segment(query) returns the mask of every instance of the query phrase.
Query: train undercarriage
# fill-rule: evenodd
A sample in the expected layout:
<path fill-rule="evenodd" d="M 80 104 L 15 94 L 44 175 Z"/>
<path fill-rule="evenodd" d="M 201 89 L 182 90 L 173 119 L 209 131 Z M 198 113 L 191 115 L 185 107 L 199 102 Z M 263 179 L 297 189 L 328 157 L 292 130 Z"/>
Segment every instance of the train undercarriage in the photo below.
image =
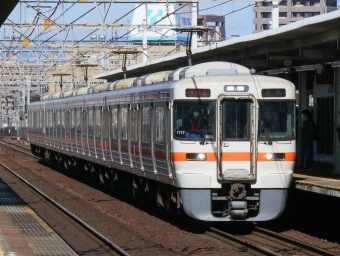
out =
<path fill-rule="evenodd" d="M 285 204 L 287 190 L 271 190 L 251 189 L 250 184 L 238 183 L 224 183 L 221 189 L 178 189 L 173 186 L 159 182 L 127 172 L 107 167 L 103 165 L 95 163 L 46 149 L 35 145 L 31 145 L 31 150 L 34 155 L 61 168 L 70 172 L 78 173 L 85 177 L 89 178 L 104 187 L 118 193 L 122 193 L 135 198 L 142 198 L 164 209 L 179 213 L 184 212 L 189 216 L 196 219 L 210 221 L 262 221 L 276 218 L 282 214 Z"/>
<path fill-rule="evenodd" d="M 143 177 L 119 170 L 111 168 L 95 163 L 46 149 L 31 144 L 31 150 L 34 155 L 67 171 L 78 173 L 98 183 L 104 187 L 118 193 L 122 193 L 129 196 L 136 197 L 141 197 L 151 202 L 164 209 L 181 213 L 181 200 L 179 192 L 175 187 L 157 182 Z"/>

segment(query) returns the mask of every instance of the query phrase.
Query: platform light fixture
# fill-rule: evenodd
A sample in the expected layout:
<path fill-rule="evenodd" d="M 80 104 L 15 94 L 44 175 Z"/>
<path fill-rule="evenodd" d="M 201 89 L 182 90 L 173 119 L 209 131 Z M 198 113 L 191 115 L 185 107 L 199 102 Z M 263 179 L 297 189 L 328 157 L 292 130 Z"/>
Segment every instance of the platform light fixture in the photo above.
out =
<path fill-rule="evenodd" d="M 331 67 L 340 67 L 340 61 L 336 61 L 331 63 Z"/>
<path fill-rule="evenodd" d="M 188 58 L 188 65 L 191 66 L 192 66 L 192 61 L 191 59 L 192 55 L 191 48 L 192 36 L 193 32 L 206 32 L 210 30 L 213 30 L 213 28 L 201 26 L 196 26 L 194 27 L 186 27 L 172 28 L 171 30 L 182 33 L 183 32 L 189 32 L 187 39 L 186 49 L 186 53 Z"/>
<path fill-rule="evenodd" d="M 277 74 L 286 73 L 288 72 L 288 68 L 281 68 L 277 69 L 271 70 L 266 71 L 268 72 L 268 75 L 273 75 Z"/>
<path fill-rule="evenodd" d="M 313 65 L 309 65 L 297 66 L 291 67 L 295 69 L 295 71 L 299 72 L 304 71 L 309 71 L 316 70 L 318 68 L 317 64 Z"/>
<path fill-rule="evenodd" d="M 96 64 L 92 64 L 84 63 L 82 64 L 78 64 L 75 66 L 83 67 L 84 69 L 84 75 L 85 87 L 87 87 L 88 75 L 88 68 L 91 67 L 99 66 Z"/>
<path fill-rule="evenodd" d="M 129 54 L 135 55 L 139 53 L 143 53 L 144 54 L 143 52 L 135 50 L 131 50 L 127 49 L 126 50 L 122 49 L 123 50 L 115 51 L 110 52 L 110 54 L 119 54 L 117 55 L 123 54 L 122 69 L 124 75 L 124 79 L 126 79 L 126 56 Z"/>
<path fill-rule="evenodd" d="M 69 76 L 72 74 L 64 73 L 55 73 L 51 75 L 56 76 L 60 76 L 60 88 L 62 92 L 63 82 L 62 80 L 63 76 Z"/>

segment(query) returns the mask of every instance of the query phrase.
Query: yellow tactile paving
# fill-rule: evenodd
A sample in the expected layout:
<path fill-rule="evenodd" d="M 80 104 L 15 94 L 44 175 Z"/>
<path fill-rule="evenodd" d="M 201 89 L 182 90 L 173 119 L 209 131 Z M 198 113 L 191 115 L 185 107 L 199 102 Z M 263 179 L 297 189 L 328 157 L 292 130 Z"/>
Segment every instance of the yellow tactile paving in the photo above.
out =
<path fill-rule="evenodd" d="M 301 174 L 295 174 L 293 175 L 294 179 L 294 183 L 293 186 L 297 189 L 303 190 L 315 193 L 333 196 L 338 197 L 340 197 L 340 180 L 335 178 L 326 178 Z"/>
<path fill-rule="evenodd" d="M 21 199 L 4 183 L 0 180 L 0 255 L 14 255 L 18 256 L 43 255 L 69 255 L 73 256 L 77 255 L 59 236 L 59 235 L 52 230 L 33 210 L 23 203 Z"/>

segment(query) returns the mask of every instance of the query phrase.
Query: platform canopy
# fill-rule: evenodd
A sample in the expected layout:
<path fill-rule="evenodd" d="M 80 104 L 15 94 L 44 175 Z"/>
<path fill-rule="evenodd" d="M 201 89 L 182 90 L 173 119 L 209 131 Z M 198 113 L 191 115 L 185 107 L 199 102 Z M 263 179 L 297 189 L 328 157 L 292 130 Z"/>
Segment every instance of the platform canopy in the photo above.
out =
<path fill-rule="evenodd" d="M 0 16 L 0 26 L 1 26 L 13 10 L 19 1 L 20 0 L 3 0 L 1 1 Z"/>

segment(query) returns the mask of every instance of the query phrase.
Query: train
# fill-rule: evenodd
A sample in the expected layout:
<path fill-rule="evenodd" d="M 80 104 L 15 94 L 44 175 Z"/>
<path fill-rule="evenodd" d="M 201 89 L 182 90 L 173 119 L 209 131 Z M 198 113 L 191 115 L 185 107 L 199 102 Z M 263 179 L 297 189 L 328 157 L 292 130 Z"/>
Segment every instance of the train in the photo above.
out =
<path fill-rule="evenodd" d="M 165 209 L 183 212 L 192 218 L 204 221 L 267 221 L 277 218 L 284 212 L 296 157 L 295 94 L 295 85 L 289 81 L 281 78 L 254 74 L 253 70 L 241 65 L 229 62 L 215 61 L 145 75 L 78 89 L 44 96 L 41 101 L 33 102 L 28 106 L 28 135 L 32 153 L 42 159 L 56 163 L 68 170 L 83 172 L 106 186 L 131 195 L 146 197 Z"/>

